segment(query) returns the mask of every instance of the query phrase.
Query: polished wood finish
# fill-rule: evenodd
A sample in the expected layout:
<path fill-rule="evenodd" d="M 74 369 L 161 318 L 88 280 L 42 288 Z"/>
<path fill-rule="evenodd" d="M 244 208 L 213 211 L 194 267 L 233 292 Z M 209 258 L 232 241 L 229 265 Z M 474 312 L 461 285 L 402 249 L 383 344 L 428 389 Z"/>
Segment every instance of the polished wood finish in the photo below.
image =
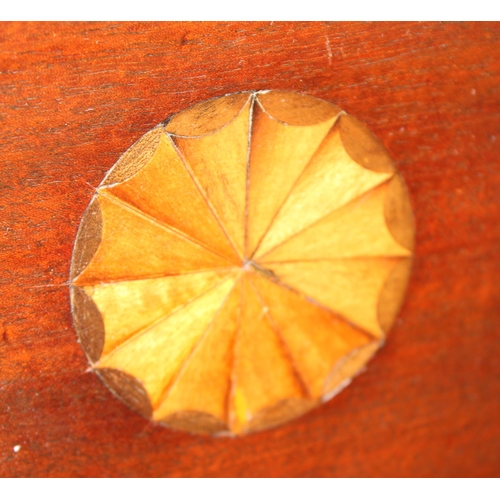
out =
<path fill-rule="evenodd" d="M 500 58 L 500 31 L 496 23 L 455 23 L 339 24 L 333 23 L 115 24 L 5 24 L 1 25 L 2 208 L 1 395 L 1 475 L 6 476 L 70 475 L 159 476 L 498 476 L 500 459 L 500 363 L 500 320 L 499 207 L 500 177 L 498 167 Z M 72 246 L 84 212 L 105 173 L 128 147 L 167 116 L 201 100 L 232 92 L 269 88 L 300 91 L 331 101 L 366 123 L 390 150 L 407 183 L 416 218 L 416 258 L 406 300 L 385 346 L 349 388 L 323 406 L 280 428 L 236 439 L 200 437 L 149 425 L 111 395 L 95 375 L 86 372 L 87 360 L 76 340 L 69 305 L 68 284 Z"/>

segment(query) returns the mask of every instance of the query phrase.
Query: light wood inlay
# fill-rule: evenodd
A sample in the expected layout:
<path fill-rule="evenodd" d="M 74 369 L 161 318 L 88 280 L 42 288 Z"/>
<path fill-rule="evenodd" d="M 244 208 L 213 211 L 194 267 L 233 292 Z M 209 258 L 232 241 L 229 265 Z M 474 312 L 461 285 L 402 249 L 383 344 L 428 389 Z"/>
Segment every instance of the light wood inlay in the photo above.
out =
<path fill-rule="evenodd" d="M 330 103 L 304 95 L 278 91 L 236 93 L 195 105 L 148 132 L 122 156 L 98 189 L 78 233 L 72 264 L 72 301 L 76 328 L 93 368 L 124 402 L 151 420 L 184 431 L 209 434 L 242 434 L 266 429 L 293 419 L 335 395 L 357 374 L 380 347 L 399 310 L 410 275 L 414 241 L 413 215 L 404 183 L 386 149 L 365 126 Z"/>

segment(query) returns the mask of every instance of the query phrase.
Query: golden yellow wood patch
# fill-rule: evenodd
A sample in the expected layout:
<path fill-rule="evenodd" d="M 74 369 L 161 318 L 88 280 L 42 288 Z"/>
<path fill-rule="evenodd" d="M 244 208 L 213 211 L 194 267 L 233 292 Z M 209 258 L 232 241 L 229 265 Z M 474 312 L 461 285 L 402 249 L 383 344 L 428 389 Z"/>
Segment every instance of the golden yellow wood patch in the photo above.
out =
<path fill-rule="evenodd" d="M 232 94 L 195 105 L 148 132 L 122 156 L 99 187 L 82 221 L 74 249 L 71 275 L 73 316 L 78 334 L 93 368 L 123 401 L 155 422 L 191 432 L 214 434 L 241 434 L 265 429 L 287 422 L 333 396 L 348 383 L 380 347 L 399 310 L 410 275 L 414 241 L 413 217 L 405 184 L 384 147 L 363 124 L 330 103 L 304 95 L 278 91 Z"/>

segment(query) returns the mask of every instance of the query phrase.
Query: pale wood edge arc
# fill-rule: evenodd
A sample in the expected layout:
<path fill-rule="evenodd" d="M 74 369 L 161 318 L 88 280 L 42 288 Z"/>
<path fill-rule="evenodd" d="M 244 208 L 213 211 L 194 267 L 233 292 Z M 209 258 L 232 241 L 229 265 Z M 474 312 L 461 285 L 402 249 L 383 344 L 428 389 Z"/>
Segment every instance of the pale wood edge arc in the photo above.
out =
<path fill-rule="evenodd" d="M 134 377 L 120 370 L 109 368 L 94 369 L 102 381 L 116 397 L 118 397 L 124 404 L 144 417 L 151 420 L 153 412 L 152 404 L 146 391 L 141 381 Z"/>
<path fill-rule="evenodd" d="M 142 136 L 120 157 L 100 184 L 99 188 L 109 187 L 124 182 L 132 177 L 136 174 L 149 162 L 156 152 L 162 135 L 163 131 L 161 126 L 157 126 L 147 132 Z"/>
<path fill-rule="evenodd" d="M 272 118 L 286 125 L 297 126 L 313 126 L 327 121 L 342 113 L 342 109 L 335 105 L 322 99 L 305 94 L 287 91 L 263 91 L 257 93 L 257 100 L 262 110 Z"/>
<path fill-rule="evenodd" d="M 374 341 L 359 347 L 355 349 L 342 358 L 333 368 L 325 380 L 323 395 L 321 402 L 329 401 L 348 385 L 349 385 L 353 378 L 365 369 L 367 363 L 374 355 L 383 344 L 383 340 L 379 341 Z"/>
<path fill-rule="evenodd" d="M 255 92 L 253 91 L 248 91 L 244 92 L 229 94 L 221 97 L 217 97 L 203 101 L 183 110 L 171 116 L 160 125 L 166 133 L 175 137 L 179 137 L 194 138 L 212 134 L 228 125 L 237 118 Z"/>
<path fill-rule="evenodd" d="M 321 402 L 316 400 L 293 398 L 282 400 L 271 406 L 263 409 L 256 413 L 244 427 L 241 433 L 237 433 L 244 435 L 271 429 L 291 421 L 301 416 L 316 407 Z"/>
<path fill-rule="evenodd" d="M 74 281 L 84 270 L 88 266 L 101 243 L 103 222 L 101 210 L 97 197 L 95 194 L 82 218 L 76 238 L 72 256 L 72 260 L 70 274 L 70 281 Z"/>
<path fill-rule="evenodd" d="M 105 327 L 102 315 L 95 303 L 87 294 L 83 289 L 74 285 L 70 285 L 70 291 L 71 307 L 74 327 L 84 351 L 91 363 L 95 363 L 100 357 L 104 348 L 105 336 Z"/>
<path fill-rule="evenodd" d="M 353 160 L 364 168 L 380 173 L 394 173 L 397 171 L 393 160 L 387 150 L 378 137 L 362 122 L 347 113 L 343 113 L 337 122 L 340 132 L 341 140 L 346 151 Z"/>
<path fill-rule="evenodd" d="M 405 182 L 401 174 L 398 172 L 390 179 L 388 187 L 389 187 L 384 204 L 384 216 L 387 228 L 398 244 L 413 252 L 415 244 L 415 222 L 408 190 Z"/>
<path fill-rule="evenodd" d="M 154 422 L 171 429 L 187 432 L 192 434 L 213 435 L 225 435 L 230 434 L 227 424 L 211 414 L 205 412 L 190 410 L 183 410 L 171 414 L 162 419 Z"/>
<path fill-rule="evenodd" d="M 385 282 L 379 296 L 377 311 L 378 322 L 383 331 L 386 333 L 391 329 L 404 301 L 411 274 L 413 261 L 413 257 L 404 257 L 394 268 Z"/>

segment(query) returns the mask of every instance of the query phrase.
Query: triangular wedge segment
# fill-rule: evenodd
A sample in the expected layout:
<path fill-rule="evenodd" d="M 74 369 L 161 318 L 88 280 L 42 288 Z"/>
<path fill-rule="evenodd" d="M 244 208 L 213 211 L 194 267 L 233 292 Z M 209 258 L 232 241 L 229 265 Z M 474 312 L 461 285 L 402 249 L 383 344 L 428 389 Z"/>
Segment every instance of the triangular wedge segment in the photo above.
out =
<path fill-rule="evenodd" d="M 249 171 L 247 256 L 251 256 L 298 178 L 336 120 L 341 109 L 315 98 L 297 99 L 296 95 L 287 92 L 283 93 L 269 92 L 258 97 L 258 101 L 254 107 Z M 316 105 L 318 109 L 310 111 Z"/>
<path fill-rule="evenodd" d="M 250 96 L 246 104 L 232 121 L 218 130 L 202 137 L 172 137 L 187 164 L 192 171 L 200 187 L 211 204 L 225 230 L 242 258 L 244 253 L 246 195 L 247 175 L 247 165 L 249 142 L 249 126 L 252 103 Z"/>
<path fill-rule="evenodd" d="M 182 273 L 229 267 L 231 263 L 179 234 L 152 221 L 138 212 L 123 204 L 116 198 L 99 194 L 92 205 L 99 204 L 102 222 L 100 243 L 88 265 L 73 282 L 79 286 L 91 285 L 114 281 L 121 281 L 163 276 Z"/>
<path fill-rule="evenodd" d="M 132 281 L 128 281 L 84 287 L 86 294 L 91 297 L 100 312 L 104 322 L 105 338 L 102 354 L 106 355 L 136 333 L 171 313 L 178 308 L 207 291 L 229 275 L 230 270 L 215 270 L 203 272 Z"/>
<path fill-rule="evenodd" d="M 295 366 L 313 398 L 319 399 L 323 394 L 325 381 L 335 364 L 351 351 L 371 341 L 371 337 L 331 312 L 312 303 L 303 296 L 263 277 L 255 277 L 254 281 L 257 291 L 269 309 L 268 314 L 275 327 L 280 333 L 285 342 L 292 357 Z"/>
<path fill-rule="evenodd" d="M 375 188 L 343 206 L 284 242 L 259 259 L 260 263 L 317 259 L 330 259 L 344 257 L 396 256 L 409 256 L 412 252 L 399 244 L 394 238 L 388 228 L 385 213 L 386 200 L 390 192 L 393 179 Z"/>
<path fill-rule="evenodd" d="M 304 393 L 302 387 L 286 353 L 281 340 L 268 321 L 265 308 L 257 296 L 250 282 L 248 274 L 244 276 L 243 304 L 241 326 L 236 338 L 230 418 L 232 431 L 237 434 L 251 428 L 253 418 L 262 410 L 272 407 L 285 400 L 292 399 L 304 399 Z"/>
<path fill-rule="evenodd" d="M 380 257 L 378 258 L 361 258 L 285 263 L 274 263 L 266 265 L 277 277 L 281 281 L 335 312 L 354 324 L 371 334 L 376 338 L 381 338 L 384 334 L 378 319 L 378 303 L 384 285 L 392 271 L 401 259 L 397 258 Z"/>
<path fill-rule="evenodd" d="M 220 423 L 220 430 L 227 430 L 227 407 L 233 358 L 234 342 L 240 320 L 241 282 L 238 281 L 219 311 L 171 386 L 154 415 L 154 419 L 175 426 L 180 414 L 191 416 L 187 422 L 195 420 L 193 431 L 199 430 L 201 420 L 212 429 L 215 423 L 214 418 Z"/>
<path fill-rule="evenodd" d="M 300 177 L 277 215 L 259 247 L 254 258 L 258 258 L 268 252 L 274 247 L 303 230 L 337 209 L 389 179 L 394 173 L 381 173 L 366 169 L 354 161 L 343 147 L 340 129 L 337 123 L 329 133 Z"/>
<path fill-rule="evenodd" d="M 164 393 L 179 371 L 183 363 L 190 354 L 196 344 L 208 327 L 233 286 L 236 278 L 229 278 L 177 311 L 143 331 L 137 334 L 98 362 L 96 368 L 113 368 L 125 372 L 141 381 L 150 398 L 154 410 L 158 406 Z"/>
<path fill-rule="evenodd" d="M 147 156 L 141 155 L 139 150 L 136 155 L 125 158 L 118 166 L 124 169 L 129 165 L 120 165 L 130 158 L 134 163 L 134 168 L 128 168 L 123 172 L 134 172 L 133 176 L 123 179 L 119 184 L 109 184 L 116 179 L 118 174 L 108 178 L 100 189 L 110 193 L 155 219 L 176 229 L 223 256 L 237 262 L 234 250 L 192 178 L 182 162 L 170 139 L 160 127 L 149 133 L 150 139 L 148 146 L 155 152 Z M 130 148 L 143 148 L 142 142 Z M 142 164 L 137 165 L 141 160 Z"/>

